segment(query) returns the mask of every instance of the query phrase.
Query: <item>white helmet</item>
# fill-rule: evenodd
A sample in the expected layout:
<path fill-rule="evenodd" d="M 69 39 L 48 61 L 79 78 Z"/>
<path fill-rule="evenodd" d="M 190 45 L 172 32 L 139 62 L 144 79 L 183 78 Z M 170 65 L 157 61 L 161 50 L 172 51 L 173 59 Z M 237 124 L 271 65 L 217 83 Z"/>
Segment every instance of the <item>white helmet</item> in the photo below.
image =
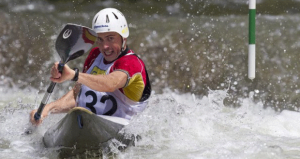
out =
<path fill-rule="evenodd" d="M 94 16 L 92 24 L 92 29 L 97 33 L 112 32 L 116 32 L 122 36 L 123 38 L 127 38 L 129 35 L 129 31 L 128 27 L 127 22 L 124 15 L 118 10 L 114 8 L 108 8 L 101 10 Z"/>

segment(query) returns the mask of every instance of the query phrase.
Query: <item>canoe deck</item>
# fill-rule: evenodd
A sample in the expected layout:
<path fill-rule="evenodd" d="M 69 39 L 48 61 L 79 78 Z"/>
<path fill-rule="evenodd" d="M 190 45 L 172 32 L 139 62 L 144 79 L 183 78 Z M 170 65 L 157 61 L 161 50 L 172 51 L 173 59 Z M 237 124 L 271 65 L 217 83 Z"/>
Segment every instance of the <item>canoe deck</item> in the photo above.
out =
<path fill-rule="evenodd" d="M 129 120 L 123 118 L 107 116 L 93 114 L 92 112 L 84 108 L 80 107 L 76 107 L 68 112 L 68 114 L 57 123 L 48 129 L 44 136 L 43 140 L 46 147 L 51 148 L 60 148 L 61 154 L 62 155 L 72 156 L 81 153 L 85 152 L 87 150 L 96 150 L 100 148 L 104 144 L 108 141 L 113 138 L 121 138 L 119 132 L 123 127 L 129 123 Z"/>

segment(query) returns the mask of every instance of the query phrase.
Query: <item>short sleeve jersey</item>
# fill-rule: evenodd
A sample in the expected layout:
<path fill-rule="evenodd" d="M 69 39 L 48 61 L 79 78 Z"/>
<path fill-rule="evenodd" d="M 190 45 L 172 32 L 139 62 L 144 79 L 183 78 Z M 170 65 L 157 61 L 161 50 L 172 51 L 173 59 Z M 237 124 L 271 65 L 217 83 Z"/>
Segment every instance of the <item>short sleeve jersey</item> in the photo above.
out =
<path fill-rule="evenodd" d="M 110 68 L 109 67 L 108 73 L 110 73 L 114 71 L 121 71 L 127 74 L 128 78 L 126 85 L 122 88 L 119 89 L 119 91 L 131 100 L 136 102 L 140 102 L 144 101 L 149 98 L 151 90 L 150 82 L 148 76 L 146 68 L 144 63 L 138 56 L 134 54 L 132 50 L 128 49 L 126 49 L 120 56 L 117 60 L 115 60 Z M 84 67 L 83 72 L 86 72 L 91 66 L 94 61 L 98 56 L 100 53 L 100 51 L 98 47 L 96 47 L 91 50 L 84 64 Z"/>

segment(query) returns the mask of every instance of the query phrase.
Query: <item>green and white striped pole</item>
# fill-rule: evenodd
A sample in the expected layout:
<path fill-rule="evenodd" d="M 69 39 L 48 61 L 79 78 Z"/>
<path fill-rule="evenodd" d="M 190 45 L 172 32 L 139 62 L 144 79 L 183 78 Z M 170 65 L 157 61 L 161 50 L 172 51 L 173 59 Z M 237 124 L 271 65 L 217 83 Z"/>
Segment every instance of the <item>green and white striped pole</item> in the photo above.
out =
<path fill-rule="evenodd" d="M 256 50 L 255 43 L 255 25 L 256 7 L 256 0 L 249 0 L 249 42 L 248 59 L 248 78 L 252 80 L 255 78 L 255 55 L 256 53 L 255 48 Z"/>

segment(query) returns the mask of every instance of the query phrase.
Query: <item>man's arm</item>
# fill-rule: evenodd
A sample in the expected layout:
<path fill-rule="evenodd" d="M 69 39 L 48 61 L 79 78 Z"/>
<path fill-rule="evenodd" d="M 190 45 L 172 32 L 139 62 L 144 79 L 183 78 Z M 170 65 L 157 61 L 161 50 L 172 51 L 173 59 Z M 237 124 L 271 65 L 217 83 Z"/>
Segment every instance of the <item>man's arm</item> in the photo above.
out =
<path fill-rule="evenodd" d="M 97 91 L 104 92 L 112 92 L 120 88 L 123 88 L 127 82 L 128 76 L 127 74 L 121 71 L 115 71 L 111 73 L 106 75 L 94 75 L 83 73 L 79 73 L 79 75 L 78 82 L 87 86 Z"/>
<path fill-rule="evenodd" d="M 76 103 L 76 99 L 77 95 L 79 92 L 81 84 L 77 83 L 76 83 L 72 90 L 59 99 L 46 105 L 41 115 L 41 119 L 37 121 L 34 118 L 34 114 L 35 114 L 37 110 L 33 110 L 30 115 L 30 120 L 32 124 L 37 125 L 41 124 L 42 120 L 46 117 L 47 117 L 49 113 L 63 113 L 67 112 L 71 109 L 75 107 Z"/>
<path fill-rule="evenodd" d="M 75 107 L 76 103 L 76 98 L 80 90 L 80 88 L 81 84 L 77 83 L 76 83 L 72 90 L 71 90 L 66 94 L 59 99 L 53 102 L 46 105 L 45 110 L 46 108 L 49 113 L 66 113 L 71 109 Z"/>
<path fill-rule="evenodd" d="M 85 73 L 79 73 L 78 80 L 77 82 L 85 85 L 97 91 L 102 92 L 112 92 L 120 88 L 123 88 L 127 82 L 128 76 L 125 72 L 116 70 L 116 71 L 106 75 L 93 75 Z M 68 64 L 64 66 L 63 74 L 60 73 L 57 68 L 58 63 L 57 61 L 51 71 L 52 78 L 51 76 L 50 80 L 57 83 L 61 83 L 65 81 L 73 79 L 75 75 L 75 71 L 69 68 Z"/>

